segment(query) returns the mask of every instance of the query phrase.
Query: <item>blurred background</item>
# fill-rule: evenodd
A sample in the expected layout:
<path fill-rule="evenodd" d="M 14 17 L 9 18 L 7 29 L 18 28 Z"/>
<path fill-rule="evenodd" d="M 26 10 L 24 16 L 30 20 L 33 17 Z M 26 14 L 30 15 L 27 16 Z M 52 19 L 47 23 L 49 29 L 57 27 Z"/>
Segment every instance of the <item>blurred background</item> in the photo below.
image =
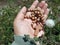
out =
<path fill-rule="evenodd" d="M 13 38 L 14 35 L 13 22 L 16 16 L 20 9 L 24 6 L 28 7 L 26 8 L 30 7 L 30 6 L 33 2 L 35 0 L 0 0 L 0 45 L 11 45 L 12 41 L 13 43 L 14 37 Z M 40 40 L 42 44 L 43 45 L 60 45 L 60 0 L 45 0 L 48 4 L 49 6 L 48 7 L 50 8 L 50 12 L 48 18 L 53 19 L 54 20 L 56 24 L 53 28 L 49 28 L 46 26 L 44 27 L 45 31 L 45 36 L 40 39 L 42 40 Z M 42 0 L 38 0 L 40 1 Z"/>

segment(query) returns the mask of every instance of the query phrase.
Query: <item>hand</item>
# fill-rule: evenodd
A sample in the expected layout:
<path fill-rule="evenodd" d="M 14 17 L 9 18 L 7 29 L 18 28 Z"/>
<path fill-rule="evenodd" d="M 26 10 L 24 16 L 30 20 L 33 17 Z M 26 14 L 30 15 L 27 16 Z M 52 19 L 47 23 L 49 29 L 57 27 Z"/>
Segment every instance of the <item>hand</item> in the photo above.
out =
<path fill-rule="evenodd" d="M 32 21 L 29 19 L 26 20 L 24 19 L 24 15 L 28 12 L 26 12 L 27 11 L 27 8 L 26 7 L 23 7 L 20 12 L 17 15 L 14 21 L 13 27 L 14 26 L 14 33 L 15 33 L 15 35 L 24 36 L 24 34 L 27 34 L 30 35 L 31 38 L 33 38 L 34 37 L 34 31 L 33 28 L 31 26 Z M 47 8 L 46 5 L 45 5 L 46 3 L 43 1 L 44 3 L 41 2 L 39 5 L 42 5 L 43 4 L 44 5 L 42 9 L 44 10 L 44 17 L 45 17 L 45 14 L 47 18 L 48 13 L 49 12 Z M 38 0 L 34 1 L 33 3 L 29 9 L 32 9 L 33 10 L 34 8 L 36 8 L 37 4 L 39 3 Z M 42 6 L 39 6 L 42 7 Z M 30 15 L 28 14 L 28 15 Z M 43 19 L 44 19 L 44 18 Z"/>

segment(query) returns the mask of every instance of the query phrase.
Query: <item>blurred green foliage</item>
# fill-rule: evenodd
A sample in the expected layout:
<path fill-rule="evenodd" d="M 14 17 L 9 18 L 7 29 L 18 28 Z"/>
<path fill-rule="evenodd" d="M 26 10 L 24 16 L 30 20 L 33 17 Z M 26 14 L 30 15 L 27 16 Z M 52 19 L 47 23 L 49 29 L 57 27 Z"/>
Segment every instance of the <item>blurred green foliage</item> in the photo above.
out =
<path fill-rule="evenodd" d="M 7 4 L 8 2 L 7 6 L 0 8 L 0 45 L 11 45 L 11 43 L 12 43 L 14 39 L 13 38 L 14 35 L 13 30 L 14 32 L 13 27 L 13 22 L 16 16 L 19 11 L 23 6 L 30 7 L 30 6 L 34 0 L 7 0 Z M 56 23 L 55 27 L 51 28 L 51 29 L 45 26 L 44 28 L 45 30 L 45 36 L 42 38 L 41 38 L 40 42 L 41 40 L 42 45 L 60 45 L 60 22 L 58 21 L 60 17 L 59 18 L 60 12 L 60 0 L 48 0 L 46 1 L 49 5 L 49 9 L 50 7 L 52 9 L 52 13 L 53 14 L 49 13 L 49 17 L 48 18 L 54 19 Z M 40 1 L 42 0 L 38 0 Z"/>

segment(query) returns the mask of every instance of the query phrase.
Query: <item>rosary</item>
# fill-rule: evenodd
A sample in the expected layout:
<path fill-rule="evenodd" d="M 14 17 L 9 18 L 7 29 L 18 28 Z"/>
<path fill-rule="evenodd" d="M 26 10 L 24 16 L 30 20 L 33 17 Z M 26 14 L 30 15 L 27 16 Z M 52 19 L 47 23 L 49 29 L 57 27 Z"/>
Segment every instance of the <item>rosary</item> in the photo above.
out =
<path fill-rule="evenodd" d="M 42 11 L 37 8 L 35 8 L 34 10 L 27 10 L 28 13 L 31 13 L 31 15 L 29 17 L 27 16 L 26 15 L 24 16 L 25 19 L 31 19 L 32 21 L 31 27 L 34 29 L 34 37 L 35 37 L 34 39 L 28 38 L 28 36 L 26 34 L 25 37 L 23 38 L 26 43 L 26 41 L 29 41 L 30 43 L 34 45 L 38 45 L 35 42 L 36 42 L 35 38 L 39 41 L 40 37 L 37 37 L 38 33 L 42 30 L 42 31 L 44 31 L 44 26 L 43 25 L 46 24 L 46 26 L 48 26 L 50 28 L 54 27 L 55 25 L 54 21 L 52 19 L 48 19 L 45 22 L 43 21 L 43 14 Z M 34 27 L 34 25 L 38 26 L 37 28 L 36 27 Z M 40 26 L 38 26 L 39 24 Z M 41 25 L 40 24 L 41 24 Z M 43 36 L 43 35 L 42 35 Z"/>
<path fill-rule="evenodd" d="M 29 41 L 31 44 L 36 45 L 37 45 L 36 42 L 35 38 L 36 39 L 37 39 L 38 41 L 39 37 L 38 38 L 36 37 L 41 30 L 43 30 L 43 25 L 44 25 L 43 18 L 42 20 L 43 15 L 40 9 L 39 11 L 38 8 L 33 9 L 35 10 L 27 10 L 28 13 L 32 13 L 31 14 L 28 18 L 25 14 L 24 18 L 27 19 L 31 19 L 32 21 L 31 27 L 34 29 L 34 35 L 34 39 L 31 39 L 28 35 L 24 35 L 26 36 L 22 39 L 26 42 Z M 40 26 L 36 28 L 35 26 L 35 28 L 33 27 L 34 25 L 35 23 L 37 27 L 39 24 Z M 40 25 L 41 23 L 42 25 L 42 26 Z"/>
<path fill-rule="evenodd" d="M 42 29 L 43 31 L 43 24 L 44 26 L 43 18 L 42 20 L 43 15 L 40 9 L 39 11 L 38 8 L 33 9 L 35 10 L 27 10 L 28 13 L 31 12 L 31 14 L 28 18 L 25 14 L 24 18 L 27 19 L 31 19 L 32 21 L 31 27 L 35 30 L 34 32 L 34 36 L 38 36 L 37 35 Z M 36 27 L 34 28 L 33 26 L 36 24 L 37 27 L 39 24 L 42 24 L 40 26 L 36 28 Z M 37 28 L 38 28 L 38 29 L 37 30 Z"/>

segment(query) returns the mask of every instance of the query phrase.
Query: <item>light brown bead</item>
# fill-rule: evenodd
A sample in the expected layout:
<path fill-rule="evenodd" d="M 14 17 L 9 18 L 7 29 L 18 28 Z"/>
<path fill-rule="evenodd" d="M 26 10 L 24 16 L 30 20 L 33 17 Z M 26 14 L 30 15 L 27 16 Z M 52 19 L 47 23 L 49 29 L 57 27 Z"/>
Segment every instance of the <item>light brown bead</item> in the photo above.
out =
<path fill-rule="evenodd" d="M 39 14 L 40 14 L 39 10 L 38 13 Z"/>
<path fill-rule="evenodd" d="M 34 18 L 37 20 L 37 17 Z"/>
<path fill-rule="evenodd" d="M 41 19 L 39 18 L 36 20 L 39 21 Z"/>
<path fill-rule="evenodd" d="M 35 14 L 39 13 L 37 12 L 39 11 L 35 11 Z"/>
<path fill-rule="evenodd" d="M 30 15 L 33 17 L 34 17 L 34 15 Z"/>
<path fill-rule="evenodd" d="M 36 21 L 37 20 L 33 20 L 32 23 L 35 23 Z"/>
<path fill-rule="evenodd" d="M 33 20 L 36 18 L 32 17 L 32 21 Z"/>
<path fill-rule="evenodd" d="M 40 17 L 41 17 L 40 13 L 39 16 Z"/>
<path fill-rule="evenodd" d="M 31 12 L 31 15 L 34 15 L 34 12 Z"/>

